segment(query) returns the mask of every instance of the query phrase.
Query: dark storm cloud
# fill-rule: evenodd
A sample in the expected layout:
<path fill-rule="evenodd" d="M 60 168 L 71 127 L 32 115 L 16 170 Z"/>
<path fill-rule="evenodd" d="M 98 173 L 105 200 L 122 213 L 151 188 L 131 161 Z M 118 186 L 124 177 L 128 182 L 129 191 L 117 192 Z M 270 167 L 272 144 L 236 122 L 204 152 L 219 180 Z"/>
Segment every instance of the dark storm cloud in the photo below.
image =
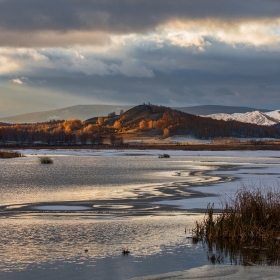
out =
<path fill-rule="evenodd" d="M 228 0 L 152 0 L 133 0 L 135 1 L 121 0 L 117 1 L 113 0 L 50 0 L 46 1 L 30 0 L 0 0 L 0 25 L 3 30 L 24 31 L 53 30 L 64 32 L 71 30 L 94 30 L 120 33 L 145 31 L 171 19 L 195 19 L 216 18 L 225 19 L 248 18 L 279 17 L 280 11 L 279 1 L 265 0 L 248 0 L 244 1 Z"/>
<path fill-rule="evenodd" d="M 280 104 L 279 89 L 279 69 L 280 61 L 279 52 L 275 51 L 268 52 L 264 51 L 259 51 L 252 47 L 245 47 L 240 50 L 221 43 L 219 44 L 212 44 L 205 52 L 193 53 L 193 49 L 187 49 L 174 46 L 164 46 L 160 51 L 160 55 L 155 55 L 156 51 L 145 51 L 139 48 L 134 49 L 133 56 L 138 58 L 146 67 L 152 70 L 155 74 L 153 78 L 131 78 L 118 75 L 102 77 L 88 77 L 82 74 L 77 79 L 73 76 L 71 81 L 65 81 L 60 85 L 63 86 L 69 83 L 69 88 L 80 83 L 80 87 L 86 88 L 84 94 L 88 96 L 94 95 L 94 91 L 98 92 L 102 97 L 102 90 L 106 89 L 107 93 L 106 98 L 117 101 L 126 101 L 128 100 L 140 102 L 148 101 L 161 104 L 189 104 L 193 105 L 200 104 L 219 104 L 223 105 L 230 104 L 240 105 L 240 101 L 244 105 L 260 108 L 276 108 Z M 159 58 L 164 57 L 163 63 Z M 175 69 L 173 65 L 178 65 Z M 110 89 L 115 89 L 111 93 Z"/>
<path fill-rule="evenodd" d="M 104 33 L 98 32 L 77 32 L 79 31 L 71 32 L 51 32 L 47 31 L 41 32 L 30 32 L 32 31 L 24 32 L 18 31 L 14 32 L 6 31 L 0 31 L 0 45 L 6 47 L 30 47 L 37 48 L 62 47 L 66 47 L 72 45 L 78 44 L 89 45 L 103 45 L 110 44 L 111 40 L 109 36 Z"/>
<path fill-rule="evenodd" d="M 0 73 L 13 91 L 14 84 L 7 81 L 16 81 L 21 77 L 29 77 L 21 86 L 21 90 L 28 87 L 40 89 L 46 89 L 50 92 L 61 92 L 88 100 L 97 98 L 105 103 L 136 103 L 150 102 L 160 104 L 185 106 L 203 104 L 242 105 L 263 108 L 276 107 L 280 104 L 279 89 L 280 58 L 279 53 L 279 28 L 280 8 L 279 1 L 267 0 L 249 0 L 245 1 L 227 0 L 157 0 L 153 1 L 127 0 L 116 1 L 54 0 L 45 1 L 33 0 L 0 0 L 0 67 Z"/>
<path fill-rule="evenodd" d="M 53 90 L 58 89 L 89 98 L 97 97 L 107 103 L 137 103 L 150 102 L 160 104 L 183 106 L 203 104 L 238 105 L 244 105 L 259 108 L 269 108 L 276 109 L 280 103 L 279 90 L 279 70 L 280 60 L 278 52 L 259 52 L 250 47 L 233 51 L 229 46 L 221 44 L 218 48 L 212 46 L 207 49 L 209 51 L 194 54 L 190 49 L 184 49 L 173 46 L 165 46 L 160 51 L 161 56 L 166 58 L 163 63 L 153 51 L 143 51 L 143 49 L 134 49 L 133 55 L 155 74 L 153 78 L 141 77 L 130 77 L 119 74 L 103 76 L 97 75 L 88 75 L 82 72 L 78 73 L 65 70 L 55 70 L 51 72 L 47 69 L 42 69 L 38 71 L 36 79 L 41 80 L 47 76 L 47 85 Z M 117 61 L 107 59 L 106 64 L 117 63 Z M 168 71 L 164 71 L 170 63 L 171 66 Z M 173 69 L 174 65 L 178 64 L 178 68 Z"/>

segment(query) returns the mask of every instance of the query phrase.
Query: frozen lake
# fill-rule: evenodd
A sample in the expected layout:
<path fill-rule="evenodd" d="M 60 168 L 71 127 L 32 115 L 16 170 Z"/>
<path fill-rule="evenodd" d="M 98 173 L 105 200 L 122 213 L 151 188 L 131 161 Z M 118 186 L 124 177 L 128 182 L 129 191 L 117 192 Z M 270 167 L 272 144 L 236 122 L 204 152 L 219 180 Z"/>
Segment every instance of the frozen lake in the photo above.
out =
<path fill-rule="evenodd" d="M 205 152 L 163 151 L 172 157 L 164 159 L 158 158 L 159 151 L 120 151 L 110 150 L 104 151 L 82 150 L 27 150 L 22 152 L 28 157 L 9 160 L 0 160 L 0 178 L 1 182 L 0 199 L 0 224 L 1 228 L 0 247 L 0 279 L 128 279 L 134 277 L 175 271 L 202 266 L 209 263 L 203 244 L 194 244 L 186 237 L 185 228 L 190 229 L 196 220 L 203 217 L 201 213 L 209 203 L 214 203 L 218 209 L 221 195 L 232 194 L 241 184 L 278 186 L 279 176 L 280 152 L 259 151 L 253 152 L 242 151 L 236 152 Z M 53 158 L 54 163 L 50 165 L 39 165 L 38 156 L 45 154 Z M 122 255 L 122 248 L 129 248 L 131 253 L 127 256 Z"/>

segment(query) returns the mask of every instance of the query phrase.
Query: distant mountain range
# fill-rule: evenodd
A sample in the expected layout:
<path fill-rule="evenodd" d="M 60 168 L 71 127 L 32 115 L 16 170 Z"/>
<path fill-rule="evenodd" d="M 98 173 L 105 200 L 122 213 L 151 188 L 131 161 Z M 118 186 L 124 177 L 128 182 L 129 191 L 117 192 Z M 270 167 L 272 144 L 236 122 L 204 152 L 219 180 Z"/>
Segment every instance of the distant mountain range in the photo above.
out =
<path fill-rule="evenodd" d="M 121 105 L 77 105 L 73 106 L 54 110 L 38 112 L 24 114 L 2 118 L 0 118 L 0 122 L 9 123 L 28 123 L 47 122 L 53 120 L 61 120 L 78 119 L 83 121 L 92 117 L 105 116 L 114 111 L 118 114 L 122 108 L 125 111 L 131 108 L 133 106 Z"/>
<path fill-rule="evenodd" d="M 76 118 L 83 121 L 92 118 L 100 116 L 105 116 L 114 111 L 117 115 L 122 108 L 125 111 L 133 107 L 134 106 L 122 105 L 77 105 L 73 106 L 54 110 L 39 112 L 30 113 L 18 115 L 2 118 L 0 118 L 0 122 L 9 123 L 26 123 L 47 122 L 53 120 L 67 120 Z M 262 109 L 258 109 L 247 107 L 219 106 L 221 105 L 203 105 L 201 106 L 183 107 L 179 107 L 173 108 L 190 114 L 201 115 L 205 115 L 223 113 L 227 114 L 240 113 L 252 112 L 254 111 L 267 112 L 270 110 Z"/>

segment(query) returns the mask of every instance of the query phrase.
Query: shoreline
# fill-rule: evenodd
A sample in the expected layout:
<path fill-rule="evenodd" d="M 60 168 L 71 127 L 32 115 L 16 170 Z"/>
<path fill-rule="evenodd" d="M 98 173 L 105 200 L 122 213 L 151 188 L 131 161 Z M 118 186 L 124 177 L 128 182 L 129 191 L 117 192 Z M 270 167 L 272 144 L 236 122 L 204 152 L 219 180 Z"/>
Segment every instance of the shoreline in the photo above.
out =
<path fill-rule="evenodd" d="M 158 156 L 163 153 L 167 153 L 171 156 L 196 156 L 200 159 L 200 156 L 218 156 L 241 157 L 255 156 L 268 157 L 280 157 L 280 151 L 268 150 L 207 150 L 209 149 L 201 150 L 195 150 L 173 149 L 165 149 L 167 150 L 153 148 L 147 149 L 136 148 L 126 149 L 125 147 L 119 148 L 112 147 L 108 148 L 100 149 L 86 147 L 82 148 L 80 147 L 66 148 L 68 147 L 60 148 L 47 148 L 20 148 L 15 150 L 21 152 L 25 156 L 39 156 L 43 155 L 56 156 L 75 155 L 80 156 Z M 164 158 L 161 160 L 169 160 Z M 21 159 L 19 158 L 12 158 L 15 159 Z"/>
<path fill-rule="evenodd" d="M 235 280 L 243 279 L 247 280 L 252 279 L 279 279 L 279 266 L 258 266 L 254 265 L 252 266 L 230 265 L 205 265 L 205 266 L 189 269 L 189 270 L 173 272 L 148 276 L 131 278 L 130 280 L 156 280 L 169 279 L 178 280 L 211 279 L 215 280 L 222 279 L 228 280 L 237 279 Z"/>
<path fill-rule="evenodd" d="M 146 143 L 115 145 L 103 144 L 105 145 L 82 145 L 78 144 L 74 145 L 44 145 L 46 144 L 38 145 L 10 145 L 0 146 L 0 150 L 24 150 L 31 149 L 38 150 L 45 149 L 54 150 L 59 149 L 63 150 L 67 149 L 72 150 L 78 149 L 109 150 L 113 149 L 118 150 L 165 150 L 175 150 L 198 151 L 247 151 L 267 150 L 280 151 L 280 143 L 278 142 L 273 143 L 265 142 L 261 144 L 257 143 L 243 143 L 245 142 L 237 143 L 222 144 L 210 143 L 203 143 L 191 142 L 186 144 L 182 143 L 163 143 L 152 143 L 154 144 Z"/>

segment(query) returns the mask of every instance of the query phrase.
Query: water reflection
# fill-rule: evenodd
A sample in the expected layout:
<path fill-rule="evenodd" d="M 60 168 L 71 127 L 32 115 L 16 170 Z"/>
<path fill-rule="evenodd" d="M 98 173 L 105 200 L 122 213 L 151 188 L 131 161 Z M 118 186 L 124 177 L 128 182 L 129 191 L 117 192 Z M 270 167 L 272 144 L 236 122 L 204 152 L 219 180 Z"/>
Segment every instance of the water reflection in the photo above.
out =
<path fill-rule="evenodd" d="M 204 173 L 220 168 L 212 163 L 203 163 L 186 158 L 186 161 L 179 161 L 175 158 L 167 159 L 163 161 L 156 157 L 146 156 L 141 156 L 141 160 L 137 157 L 130 156 L 114 157 L 67 156 L 59 157 L 54 157 L 54 164 L 48 166 L 39 164 L 36 158 L 21 158 L 20 160 L 0 161 L 0 177 L 1 181 L 0 198 L 0 205 L 10 205 L 45 202 L 99 200 L 150 199 L 157 197 L 172 197 L 176 191 L 176 196 L 188 195 L 187 192 L 182 191 L 181 186 L 186 187 L 190 185 L 199 185 L 221 181 L 222 176 L 217 176 Z M 181 176 L 175 176 L 179 169 Z"/>
<path fill-rule="evenodd" d="M 207 249 L 207 256 L 209 261 L 214 264 L 229 263 L 236 265 L 274 265 L 280 265 L 280 246 L 279 241 L 263 242 L 252 242 L 250 243 L 246 242 L 242 242 L 238 240 L 220 240 L 220 242 L 204 242 L 204 245 Z"/>
<path fill-rule="evenodd" d="M 187 239 L 184 231 L 185 227 L 190 227 L 193 221 L 201 216 L 195 215 L 183 215 L 154 217 L 122 218 L 98 219 L 88 216 L 84 217 L 80 215 L 75 217 L 66 215 L 64 216 L 22 216 L 6 219 L 0 219 L 1 234 L 0 253 L 0 270 L 5 271 L 20 270 L 25 269 L 32 264 L 37 266 L 58 261 L 65 263 L 72 263 L 81 264 L 85 262 L 94 264 L 96 260 L 108 257 L 117 257 L 122 255 L 122 248 L 129 248 L 131 257 L 145 257 L 158 255 L 159 256 L 167 252 L 171 254 L 177 248 L 183 248 L 190 247 L 190 252 L 195 249 Z"/>
<path fill-rule="evenodd" d="M 61 279 L 126 279 L 128 274 L 132 276 L 143 275 L 144 269 L 147 274 L 163 273 L 195 267 L 213 262 L 241 264 L 245 262 L 264 263 L 271 259 L 271 264 L 278 264 L 278 256 L 269 256 L 264 249 L 253 249 L 249 243 L 238 247 L 231 244 L 208 244 L 199 242 L 195 245 L 187 238 L 183 229 L 193 227 L 194 221 L 201 218 L 196 215 L 182 215 L 178 212 L 167 213 L 159 207 L 148 203 L 154 198 L 180 198 L 188 196 L 188 186 L 204 186 L 214 182 L 220 182 L 222 177 L 217 171 L 221 166 L 234 173 L 239 165 L 247 164 L 251 166 L 278 163 L 279 159 L 255 158 L 246 158 L 246 164 L 238 157 L 227 158 L 211 157 L 184 157 L 174 157 L 163 161 L 155 157 L 148 156 L 138 157 L 129 156 L 115 157 L 84 157 L 67 156 L 54 158 L 54 165 L 48 166 L 39 165 L 36 158 L 26 158 L 10 161 L 0 161 L 0 177 L 1 181 L 0 198 L 0 205 L 10 205 L 0 218 L 1 237 L 0 248 L 0 278 L 12 280 L 11 275 L 16 275 L 13 279 L 31 279 L 32 273 L 27 273 L 25 278 L 18 278 L 14 271 L 26 272 L 30 270 L 37 271 L 36 279 L 40 279 L 43 269 L 47 268 L 51 270 L 64 268 Z M 89 201 L 89 205 L 102 213 L 98 215 L 91 212 L 85 213 L 54 213 L 26 214 L 14 205 L 19 203 L 22 209 L 27 205 L 42 202 L 66 202 L 59 204 L 68 207 L 67 201 L 74 201 L 72 207 L 82 201 Z M 74 278 L 75 270 L 81 269 L 88 272 L 88 276 L 83 278 L 78 274 Z M 139 202 L 144 200 L 145 216 L 139 216 Z M 126 259 L 122 257 L 122 248 L 129 248 L 131 253 Z M 158 216 L 149 216 L 155 208 Z M 1 271 L 13 272 L 4 277 Z M 108 268 L 116 265 L 108 275 Z M 126 212 L 125 216 L 117 215 L 121 212 Z M 176 171 L 180 171 L 180 176 L 176 176 Z M 123 273 L 126 268 L 130 273 Z M 49 274 L 44 277 L 50 280 Z M 135 200 L 134 204 L 130 200 Z"/>

